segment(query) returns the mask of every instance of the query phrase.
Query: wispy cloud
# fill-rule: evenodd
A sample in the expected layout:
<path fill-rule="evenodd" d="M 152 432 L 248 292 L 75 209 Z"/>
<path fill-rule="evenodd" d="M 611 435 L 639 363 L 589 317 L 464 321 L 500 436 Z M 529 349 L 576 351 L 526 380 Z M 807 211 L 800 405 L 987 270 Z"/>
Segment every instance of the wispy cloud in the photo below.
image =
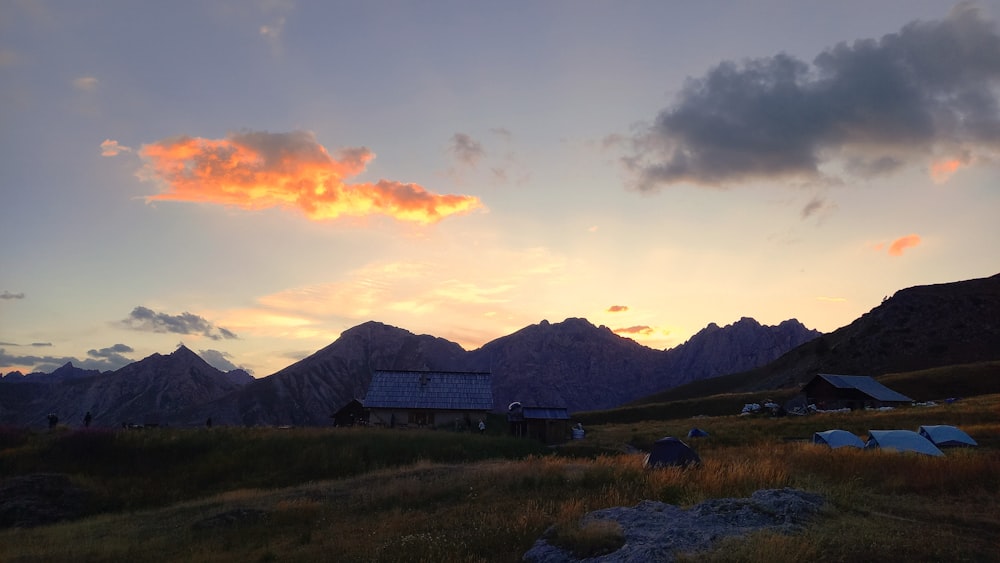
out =
<path fill-rule="evenodd" d="M 419 185 L 382 179 L 374 183 L 349 184 L 346 180 L 361 173 L 375 156 L 367 147 L 341 149 L 332 155 L 307 131 L 275 133 L 249 131 L 230 135 L 222 140 L 183 136 L 167 139 L 143 146 L 138 153 L 146 163 L 140 177 L 164 183 L 166 191 L 147 199 L 213 203 L 251 210 L 275 207 L 296 208 L 312 220 L 325 220 L 348 216 L 386 215 L 399 220 L 425 224 L 434 223 L 448 216 L 468 212 L 483 206 L 475 196 L 434 194 Z"/>
<path fill-rule="evenodd" d="M 132 149 L 119 143 L 117 140 L 107 139 L 100 144 L 101 151 L 101 156 L 110 157 L 116 156 L 124 152 L 131 152 Z"/>
<path fill-rule="evenodd" d="M 911 234 L 899 238 L 891 242 L 888 247 L 888 254 L 892 256 L 900 256 L 909 248 L 915 247 L 921 243 L 921 237 L 915 234 Z"/>
<path fill-rule="evenodd" d="M 485 156 L 485 151 L 481 143 L 472 138 L 470 135 L 463 133 L 455 133 L 450 140 L 448 148 L 449 152 L 461 163 L 472 167 L 476 166 L 480 160 Z"/>
<path fill-rule="evenodd" d="M 74 88 L 80 91 L 89 92 L 96 90 L 99 84 L 99 80 L 95 77 L 91 76 L 85 76 L 74 79 L 72 82 Z"/>
<path fill-rule="evenodd" d="M 225 328 L 216 326 L 201 316 L 187 312 L 176 315 L 156 312 L 143 306 L 136 306 L 128 317 L 119 323 L 123 326 L 134 330 L 161 333 L 170 333 L 200 335 L 215 340 L 238 338 L 236 334 Z"/>
<path fill-rule="evenodd" d="M 933 181 L 939 184 L 947 182 L 948 179 L 963 166 L 968 164 L 968 158 L 948 158 L 931 163 L 930 169 L 930 175 Z"/>
<path fill-rule="evenodd" d="M 633 148 L 623 161 L 634 173 L 637 188 L 647 191 L 682 182 L 713 186 L 726 186 L 752 179 L 794 178 L 815 181 L 826 177 L 820 167 L 839 160 L 844 170 L 863 177 L 886 174 L 934 155 L 994 151 L 1000 142 L 1000 116 L 997 111 L 1000 74 L 1000 40 L 995 23 L 985 18 L 974 4 L 960 2 L 944 20 L 914 22 L 878 40 L 860 40 L 836 45 L 817 56 L 811 64 L 786 54 L 743 61 L 726 61 L 685 85 L 675 103 L 661 112 L 652 124 L 631 139 Z M 954 171 L 954 161 L 933 173 L 939 176 Z"/>
<path fill-rule="evenodd" d="M 832 210 L 836 208 L 836 204 L 820 196 L 816 196 L 809 201 L 801 210 L 801 216 L 803 220 Z"/>
<path fill-rule="evenodd" d="M 628 306 L 622 305 L 612 305 L 605 311 L 612 313 L 625 312 L 629 310 Z"/>
<path fill-rule="evenodd" d="M 135 351 L 129 346 L 119 343 L 106 348 L 89 350 L 85 358 L 79 358 L 71 356 L 52 356 L 18 355 L 7 353 L 5 349 L 0 348 L 0 371 L 9 370 L 13 368 L 21 368 L 31 372 L 49 373 L 69 362 L 76 367 L 84 369 L 95 369 L 101 371 L 108 371 L 118 369 L 135 361 L 124 354 Z M 41 343 L 31 344 L 35 346 Z"/>
<path fill-rule="evenodd" d="M 21 292 L 15 293 L 5 290 L 0 295 L 0 299 L 6 300 L 19 299 L 25 299 L 25 293 Z"/>
<path fill-rule="evenodd" d="M 634 326 L 613 329 L 613 332 L 620 335 L 632 335 L 647 336 L 652 334 L 656 331 L 653 327 L 646 325 L 638 325 Z"/>

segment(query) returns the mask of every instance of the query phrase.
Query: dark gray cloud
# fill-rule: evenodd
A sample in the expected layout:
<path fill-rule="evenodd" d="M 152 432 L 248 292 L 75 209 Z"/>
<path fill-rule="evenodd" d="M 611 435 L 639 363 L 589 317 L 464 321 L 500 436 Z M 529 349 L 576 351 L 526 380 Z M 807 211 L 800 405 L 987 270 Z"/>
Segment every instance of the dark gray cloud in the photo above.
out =
<path fill-rule="evenodd" d="M 747 179 L 778 178 L 822 179 L 821 165 L 835 160 L 849 173 L 864 177 L 893 172 L 905 164 L 976 149 L 991 152 L 1000 147 L 1000 105 L 995 87 L 1000 79 L 1000 39 L 994 22 L 985 18 L 976 6 L 962 2 L 943 20 L 914 22 L 885 37 L 838 44 L 817 56 L 811 65 L 786 54 L 737 62 L 726 60 L 699 78 L 688 80 L 675 103 L 661 112 L 652 124 L 631 139 L 634 150 L 622 160 L 636 175 L 638 189 L 649 190 L 680 182 L 722 186 Z"/>
<path fill-rule="evenodd" d="M 98 350 L 92 349 L 86 353 L 89 357 L 117 364 L 125 365 L 133 361 L 122 354 L 134 352 L 134 349 L 124 344 L 116 344 L 110 347 L 104 348 Z"/>
<path fill-rule="evenodd" d="M 12 366 L 28 366 L 30 372 L 49 373 L 69 362 L 78 368 L 87 369 L 95 369 L 101 371 L 114 371 L 135 361 L 122 354 L 134 352 L 132 348 L 124 344 L 115 344 L 106 348 L 89 350 L 86 358 L 79 358 L 71 356 L 33 355 L 20 355 L 7 353 L 6 349 L 0 348 L 0 374 L 13 370 Z"/>
<path fill-rule="evenodd" d="M 252 374 L 252 370 L 242 366 L 238 366 L 231 361 L 232 355 L 228 353 L 212 349 L 199 350 L 198 353 L 206 362 L 217 369 L 227 372 L 236 369 L 241 369 Z"/>
<path fill-rule="evenodd" d="M 8 300 L 15 299 L 24 299 L 26 295 L 22 292 L 16 293 L 12 293 L 6 290 L 0 293 L 0 299 Z"/>
<path fill-rule="evenodd" d="M 475 166 L 485 155 L 485 151 L 481 143 L 464 133 L 457 133 L 450 139 L 449 150 L 454 157 L 460 162 L 469 166 Z"/>
<path fill-rule="evenodd" d="M 802 217 L 807 218 L 817 212 L 821 210 L 824 206 L 825 202 L 820 198 L 814 198 L 804 206 L 802 210 Z"/>
<path fill-rule="evenodd" d="M 201 335 L 214 340 L 235 339 L 239 337 L 230 330 L 217 326 L 200 316 L 186 312 L 176 315 L 156 312 L 143 306 L 136 306 L 128 317 L 120 322 L 123 326 L 136 330 L 163 333 Z"/>
<path fill-rule="evenodd" d="M 29 346 L 36 347 L 51 347 L 53 343 L 47 342 L 32 342 Z"/>

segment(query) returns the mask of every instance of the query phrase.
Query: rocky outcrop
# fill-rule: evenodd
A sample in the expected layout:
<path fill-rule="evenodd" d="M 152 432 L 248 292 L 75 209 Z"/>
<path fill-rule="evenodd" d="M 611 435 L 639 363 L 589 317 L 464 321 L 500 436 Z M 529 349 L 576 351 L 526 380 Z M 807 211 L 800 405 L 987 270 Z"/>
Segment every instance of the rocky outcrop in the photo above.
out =
<path fill-rule="evenodd" d="M 766 365 L 797 346 L 821 336 L 819 331 L 809 329 L 794 319 L 786 320 L 775 326 L 763 326 L 752 318 L 744 317 L 737 322 L 722 328 L 713 323 L 693 336 L 684 344 L 667 352 L 669 370 L 676 375 L 677 384 L 743 371 L 749 368 Z"/>
<path fill-rule="evenodd" d="M 687 510 L 657 501 L 644 501 L 633 507 L 619 507 L 600 510 L 587 514 L 581 522 L 612 520 L 621 525 L 624 541 L 622 547 L 609 554 L 583 560 L 541 538 L 524 556 L 522 560 L 533 563 L 576 563 L 581 561 L 609 563 L 667 563 L 675 560 L 675 554 L 689 554 L 711 549 L 716 542 L 726 537 L 743 535 L 765 529 L 780 533 L 792 533 L 799 529 L 823 507 L 823 499 L 819 495 L 788 488 L 755 491 L 749 498 L 728 498 L 705 501 Z"/>

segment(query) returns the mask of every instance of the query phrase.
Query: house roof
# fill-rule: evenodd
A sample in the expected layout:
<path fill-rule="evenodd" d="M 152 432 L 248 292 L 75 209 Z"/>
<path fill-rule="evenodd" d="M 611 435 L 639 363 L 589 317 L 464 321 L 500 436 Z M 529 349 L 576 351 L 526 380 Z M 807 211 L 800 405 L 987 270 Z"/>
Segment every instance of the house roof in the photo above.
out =
<path fill-rule="evenodd" d="M 366 408 L 393 408 L 455 410 L 492 410 L 493 404 L 491 374 L 479 372 L 398 371 L 375 371 L 373 375 L 368 391 L 363 403 Z"/>
<path fill-rule="evenodd" d="M 543 419 L 566 420 L 570 419 L 567 408 L 563 407 L 523 407 L 522 412 L 523 419 Z"/>
<path fill-rule="evenodd" d="M 857 376 L 826 374 L 819 374 L 816 376 L 827 381 L 835 387 L 841 389 L 855 389 L 871 397 L 876 400 L 891 402 L 912 402 L 912 399 L 885 386 L 869 376 Z"/>

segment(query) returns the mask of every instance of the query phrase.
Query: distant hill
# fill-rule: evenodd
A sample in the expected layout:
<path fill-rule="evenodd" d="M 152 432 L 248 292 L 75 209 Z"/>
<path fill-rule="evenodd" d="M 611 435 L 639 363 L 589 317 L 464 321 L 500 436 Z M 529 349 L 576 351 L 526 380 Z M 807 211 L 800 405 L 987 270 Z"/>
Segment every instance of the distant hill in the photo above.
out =
<path fill-rule="evenodd" d="M 901 290 L 849 325 L 794 348 L 776 360 L 759 368 L 715 378 L 702 380 L 641 399 L 635 403 L 663 402 L 726 393 L 750 392 L 800 386 L 817 373 L 853 374 L 877 376 L 890 373 L 900 373 L 958 364 L 1000 360 L 1000 274 L 991 277 L 957 282 L 913 287 Z"/>
<path fill-rule="evenodd" d="M 118 426 L 122 424 L 158 424 L 174 422 L 175 415 L 197 403 L 223 396 L 250 382 L 254 378 L 240 369 L 227 373 L 214 368 L 188 348 L 181 346 L 169 355 L 154 354 L 115 371 L 84 376 L 68 373 L 73 367 L 64 366 L 55 372 L 57 377 L 25 376 L 26 382 L 8 383 L 6 376 L 0 383 L 0 396 L 17 396 L 17 403 L 0 400 L 0 423 L 33 426 L 45 425 L 47 413 L 56 413 L 62 422 L 78 426 L 88 411 L 93 414 L 93 426 Z"/>

